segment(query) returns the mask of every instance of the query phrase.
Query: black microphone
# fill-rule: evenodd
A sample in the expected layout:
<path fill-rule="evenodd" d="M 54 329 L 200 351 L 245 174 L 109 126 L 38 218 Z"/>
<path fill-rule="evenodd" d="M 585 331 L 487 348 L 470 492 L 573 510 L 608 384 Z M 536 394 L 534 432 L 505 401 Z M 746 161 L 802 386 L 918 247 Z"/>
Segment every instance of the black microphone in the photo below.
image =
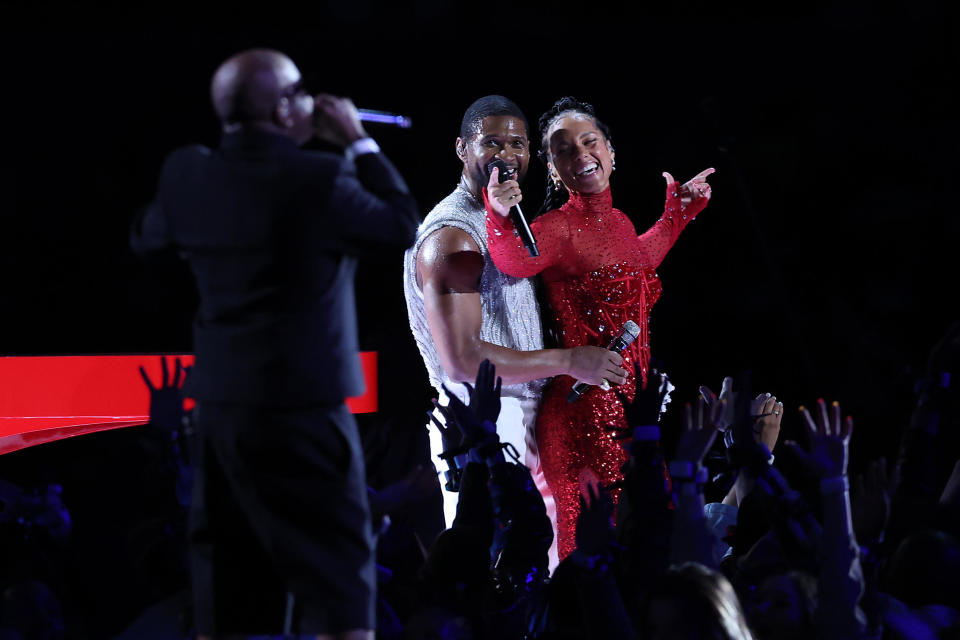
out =
<path fill-rule="evenodd" d="M 540 255 L 537 247 L 535 238 L 520 208 L 519 204 L 514 204 L 510 209 L 510 215 L 521 239 L 524 245 L 527 249 L 531 257 L 537 257 Z M 502 159 L 496 158 L 487 165 L 488 176 L 492 172 L 492 168 L 495 167 L 499 169 L 499 182 L 501 183 L 508 179 L 507 173 L 508 168 Z"/>
<path fill-rule="evenodd" d="M 640 327 L 633 320 L 628 320 L 623 326 L 617 335 L 612 339 L 607 348 L 610 351 L 620 353 L 628 347 L 640 334 Z M 568 394 L 567 399 L 568 403 L 573 403 L 591 386 L 588 383 L 577 381 L 573 386 Z"/>

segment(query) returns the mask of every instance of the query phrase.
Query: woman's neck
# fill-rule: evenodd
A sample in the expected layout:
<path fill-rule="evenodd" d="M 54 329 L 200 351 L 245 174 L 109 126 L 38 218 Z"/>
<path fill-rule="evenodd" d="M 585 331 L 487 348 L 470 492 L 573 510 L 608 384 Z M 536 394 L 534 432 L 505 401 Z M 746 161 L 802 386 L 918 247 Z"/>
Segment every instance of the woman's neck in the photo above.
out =
<path fill-rule="evenodd" d="M 609 186 L 601 192 L 595 193 L 583 193 L 571 191 L 569 199 L 565 205 L 586 213 L 601 212 L 609 211 L 612 207 L 612 194 Z"/>

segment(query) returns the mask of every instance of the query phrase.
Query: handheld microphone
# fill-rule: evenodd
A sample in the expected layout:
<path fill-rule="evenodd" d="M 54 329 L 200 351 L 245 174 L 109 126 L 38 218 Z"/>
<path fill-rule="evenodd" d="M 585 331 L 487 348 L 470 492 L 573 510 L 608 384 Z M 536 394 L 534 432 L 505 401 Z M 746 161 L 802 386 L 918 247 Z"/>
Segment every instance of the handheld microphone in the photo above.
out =
<path fill-rule="evenodd" d="M 612 339 L 607 348 L 610 351 L 620 353 L 636 340 L 640 333 L 640 327 L 633 320 L 628 320 L 622 327 L 618 334 Z M 591 386 L 588 383 L 577 381 L 573 386 L 567 396 L 568 403 L 573 403 Z"/>
<path fill-rule="evenodd" d="M 410 117 L 396 114 L 384 111 L 365 109 L 357 109 L 359 115 L 359 119 L 364 122 L 370 122 L 390 125 L 402 128 L 412 128 L 412 121 Z"/>
<path fill-rule="evenodd" d="M 518 204 L 514 204 L 510 209 L 510 214 L 519 235 L 524 245 L 527 249 L 531 257 L 538 257 L 540 254 L 536 244 L 536 240 Z M 494 166 L 499 169 L 499 182 L 501 183 L 508 179 L 507 175 L 508 168 L 502 159 L 496 158 L 487 165 L 488 176 Z"/>

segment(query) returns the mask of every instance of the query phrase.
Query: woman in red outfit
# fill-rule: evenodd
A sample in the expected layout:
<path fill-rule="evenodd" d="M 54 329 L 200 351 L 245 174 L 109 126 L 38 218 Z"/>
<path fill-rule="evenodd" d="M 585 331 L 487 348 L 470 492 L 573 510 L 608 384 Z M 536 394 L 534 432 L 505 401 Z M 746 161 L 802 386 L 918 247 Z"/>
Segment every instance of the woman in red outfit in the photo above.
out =
<path fill-rule="evenodd" d="M 606 127 L 596 119 L 591 105 L 564 97 L 541 117 L 542 154 L 549 171 L 547 211 L 531 223 L 541 256 L 532 259 L 516 235 L 508 213 L 510 207 L 521 200 L 519 185 L 514 179 L 499 183 L 496 170 L 491 176 L 485 195 L 489 249 L 498 269 L 517 278 L 541 275 L 562 348 L 590 345 L 606 346 L 628 319 L 641 327 L 641 335 L 624 354 L 623 368 L 630 373 L 618 391 L 593 386 L 571 405 L 566 398 L 575 380 L 559 375 L 545 389 L 537 421 L 537 437 L 543 470 L 556 499 L 559 555 L 565 558 L 575 547 L 575 530 L 582 484 L 598 481 L 608 486 L 620 477 L 620 470 L 627 457 L 620 442 L 613 439 L 609 425 L 627 427 L 617 391 L 632 401 L 636 390 L 635 363 L 645 383 L 650 357 L 648 324 L 650 311 L 662 290 L 655 270 L 687 224 L 707 205 L 711 189 L 704 179 L 714 171 L 709 168 L 681 186 L 666 172 L 666 203 L 662 217 L 639 237 L 628 217 L 613 207 L 609 179 L 615 168 L 614 153 Z"/>

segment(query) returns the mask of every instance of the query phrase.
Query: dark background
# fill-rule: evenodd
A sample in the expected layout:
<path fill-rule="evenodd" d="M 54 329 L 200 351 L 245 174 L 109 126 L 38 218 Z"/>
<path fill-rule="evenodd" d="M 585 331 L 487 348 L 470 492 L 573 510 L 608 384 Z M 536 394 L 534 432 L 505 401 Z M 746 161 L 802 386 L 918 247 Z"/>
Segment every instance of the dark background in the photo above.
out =
<path fill-rule="evenodd" d="M 780 16 L 758 1 L 718 10 L 718 3 L 694 2 L 665 11 L 524 3 L 502 8 L 425 1 L 385 5 L 359 1 L 314 3 L 309 11 L 286 5 L 261 6 L 261 16 L 172 8 L 99 10 L 4 3 L 0 18 L 3 60 L 3 134 L 0 355 L 189 351 L 195 295 L 184 265 L 143 266 L 127 249 L 128 225 L 137 208 L 149 201 L 163 156 L 179 145 L 195 142 L 216 145 L 219 130 L 208 103 L 207 81 L 219 62 L 242 47 L 271 46 L 291 54 L 315 89 L 352 97 L 358 106 L 410 114 L 416 126 L 407 132 L 368 127 L 406 178 L 424 214 L 456 185 L 460 169 L 453 147 L 463 111 L 476 96 L 500 92 L 518 102 L 532 122 L 562 94 L 588 99 L 612 130 L 617 154 L 614 201 L 643 231 L 662 211 L 664 169 L 683 181 L 705 167 L 716 167 L 713 202 L 685 233 L 659 270 L 665 289 L 652 317 L 652 350 L 679 387 L 675 399 L 691 399 L 699 383 L 718 387 L 723 375 L 751 370 L 756 391 L 770 390 L 786 403 L 785 438 L 796 434 L 795 406 L 834 397 L 857 419 L 853 465 L 894 450 L 911 405 L 911 384 L 929 349 L 956 317 L 956 193 L 958 22 L 945 3 L 922 1 L 873 8 L 869 2 L 808 3 Z M 68 487 L 63 499 L 79 514 L 93 508 L 101 525 L 138 497 L 131 435 L 117 432 L 79 438 L 5 456 L 0 475 L 25 483 L 53 477 Z M 368 429 L 387 416 L 421 416 L 431 392 L 406 322 L 399 253 L 363 266 L 357 281 L 362 348 L 381 352 L 381 414 L 362 423 Z M 534 161 L 524 187 L 529 211 L 542 199 L 543 167 Z M 103 612 L 105 629 L 124 617 Z M 110 538 L 91 534 L 107 551 Z"/>

